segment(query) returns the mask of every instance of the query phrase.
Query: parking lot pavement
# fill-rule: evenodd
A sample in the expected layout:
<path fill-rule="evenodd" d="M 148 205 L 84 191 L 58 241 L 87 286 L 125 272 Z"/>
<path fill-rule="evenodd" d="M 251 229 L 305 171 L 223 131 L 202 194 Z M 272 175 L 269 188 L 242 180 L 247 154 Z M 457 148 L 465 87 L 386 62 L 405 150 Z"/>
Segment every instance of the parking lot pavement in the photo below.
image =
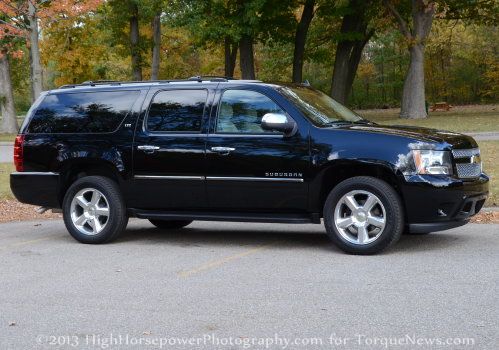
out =
<path fill-rule="evenodd" d="M 453 342 L 447 349 L 499 349 L 498 252 L 498 225 L 470 225 L 445 232 L 422 236 L 403 236 L 397 245 L 383 254 L 374 256 L 353 256 L 344 254 L 330 244 L 321 225 L 293 225 L 196 222 L 184 229 L 168 232 L 158 230 L 146 221 L 132 220 L 125 234 L 115 243 L 97 246 L 79 244 L 68 235 L 61 220 L 0 224 L 0 349 L 59 348 L 102 349 L 111 342 L 110 348 L 152 348 L 187 349 L 195 348 L 222 349 L 244 348 L 249 343 L 251 349 L 275 348 L 302 349 L 368 349 L 385 348 L 385 342 L 394 341 Z M 396 343 L 392 348 L 414 349 L 414 345 Z M 146 346 L 147 339 L 157 345 Z M 475 346 L 457 346 L 459 342 Z M 427 344 L 416 348 L 434 348 Z M 189 340 L 191 345 L 179 345 Z"/>

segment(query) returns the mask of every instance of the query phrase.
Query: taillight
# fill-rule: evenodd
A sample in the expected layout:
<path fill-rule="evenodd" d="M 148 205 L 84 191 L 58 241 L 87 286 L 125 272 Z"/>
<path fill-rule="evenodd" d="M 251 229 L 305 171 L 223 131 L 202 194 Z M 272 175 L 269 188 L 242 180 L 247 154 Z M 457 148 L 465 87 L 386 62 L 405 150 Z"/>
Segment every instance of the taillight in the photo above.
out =
<path fill-rule="evenodd" d="M 16 171 L 21 172 L 24 170 L 23 161 L 23 153 L 24 135 L 17 135 L 15 139 L 14 148 L 14 163 L 16 170 Z"/>

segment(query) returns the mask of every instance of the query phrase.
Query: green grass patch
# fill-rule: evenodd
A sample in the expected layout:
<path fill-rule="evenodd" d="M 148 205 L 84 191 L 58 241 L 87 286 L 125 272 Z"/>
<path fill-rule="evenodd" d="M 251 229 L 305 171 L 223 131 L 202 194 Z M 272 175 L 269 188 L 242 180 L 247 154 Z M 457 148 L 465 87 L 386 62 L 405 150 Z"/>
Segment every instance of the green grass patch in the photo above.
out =
<path fill-rule="evenodd" d="M 416 120 L 406 119 L 402 119 L 398 117 L 399 109 L 390 109 L 384 110 L 380 109 L 374 110 L 365 110 L 357 111 L 365 118 L 380 124 L 391 125 L 411 125 L 438 129 L 459 132 L 472 132 L 499 131 L 499 105 L 478 105 L 476 106 L 462 106 L 454 107 L 449 111 L 444 111 L 430 112 L 428 118 Z"/>
<path fill-rule="evenodd" d="M 4 134 L 0 134 L 0 142 L 11 142 L 13 143 L 16 136 L 16 134 L 8 134 L 2 133 Z"/>
<path fill-rule="evenodd" d="M 10 188 L 10 179 L 9 177 L 10 173 L 14 171 L 15 169 L 14 165 L 10 163 L 0 163 L 0 199 L 9 199 L 13 198 L 13 195 Z"/>
<path fill-rule="evenodd" d="M 490 194 L 485 205 L 488 206 L 499 206 L 499 141 L 480 141 L 479 144 L 481 152 L 481 156 L 483 163 L 483 168 L 486 173 L 490 176 L 490 181 L 489 188 Z"/>

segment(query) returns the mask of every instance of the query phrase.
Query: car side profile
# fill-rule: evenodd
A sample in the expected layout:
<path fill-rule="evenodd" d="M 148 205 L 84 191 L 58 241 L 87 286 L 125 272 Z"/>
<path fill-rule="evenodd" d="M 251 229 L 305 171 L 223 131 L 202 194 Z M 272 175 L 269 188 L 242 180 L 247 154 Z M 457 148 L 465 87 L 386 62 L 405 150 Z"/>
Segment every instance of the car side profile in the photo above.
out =
<path fill-rule="evenodd" d="M 443 230 L 463 225 L 482 208 L 488 194 L 488 176 L 483 172 L 478 145 L 471 137 L 451 132 L 404 126 L 383 126 L 370 122 L 307 84 L 277 84 L 221 78 L 194 77 L 189 79 L 145 82 L 89 82 L 66 86 L 43 93 L 30 109 L 15 141 L 14 158 L 16 172 L 11 174 L 11 188 L 18 201 L 47 208 L 62 209 L 65 224 L 70 234 L 81 243 L 104 243 L 115 239 L 125 228 L 130 217 L 142 218 L 163 229 L 180 229 L 195 220 L 211 220 L 281 223 L 324 223 L 327 235 L 343 251 L 355 254 L 371 254 L 379 252 L 397 241 L 403 232 L 417 234 Z"/>

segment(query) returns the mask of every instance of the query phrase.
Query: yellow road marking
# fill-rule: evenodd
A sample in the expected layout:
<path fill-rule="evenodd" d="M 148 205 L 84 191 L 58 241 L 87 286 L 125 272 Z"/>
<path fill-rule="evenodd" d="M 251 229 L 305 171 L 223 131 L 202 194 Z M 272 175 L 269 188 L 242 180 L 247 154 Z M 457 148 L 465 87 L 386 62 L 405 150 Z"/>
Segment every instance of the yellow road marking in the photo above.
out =
<path fill-rule="evenodd" d="M 188 277 L 200 272 L 214 268 L 218 267 L 229 262 L 254 254 L 266 249 L 275 244 L 275 242 L 259 246 L 255 248 L 233 255 L 220 259 L 208 262 L 190 270 L 182 271 L 178 273 L 180 277 Z"/>

